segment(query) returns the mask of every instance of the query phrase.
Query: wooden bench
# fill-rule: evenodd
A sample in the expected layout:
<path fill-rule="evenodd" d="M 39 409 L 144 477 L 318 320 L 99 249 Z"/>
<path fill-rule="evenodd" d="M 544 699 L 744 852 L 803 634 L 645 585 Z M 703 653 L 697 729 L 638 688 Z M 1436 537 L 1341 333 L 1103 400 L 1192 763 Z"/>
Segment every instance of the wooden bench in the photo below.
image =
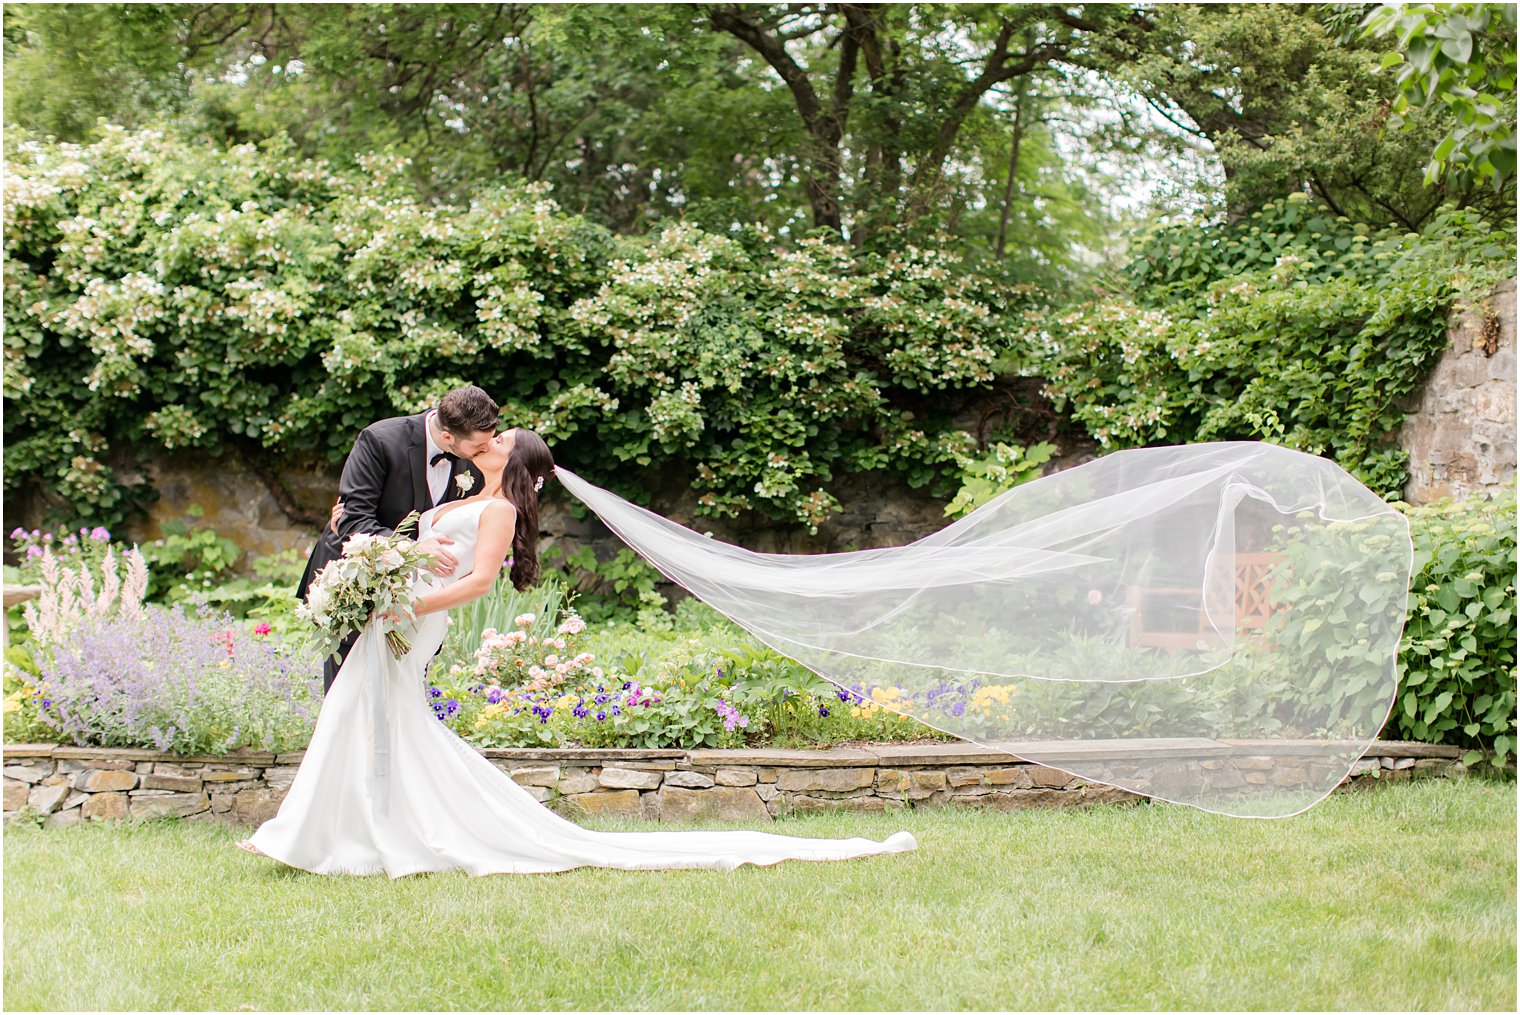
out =
<path fill-rule="evenodd" d="M 39 597 L 43 591 L 39 586 L 18 586 L 4 585 L 3 590 L 3 606 L 7 611 L 13 606 L 18 605 Z M 8 631 L 9 625 L 8 618 L 0 618 L 5 623 L 0 623 L 0 651 L 8 647 Z"/>
<path fill-rule="evenodd" d="M 1129 601 L 1132 611 L 1129 644 L 1134 647 L 1156 647 L 1172 652 L 1201 650 L 1218 645 L 1223 639 L 1209 627 L 1203 605 L 1203 590 L 1199 588 L 1130 588 Z M 1267 578 L 1281 558 L 1281 554 L 1272 552 L 1251 552 L 1235 554 L 1233 571 L 1235 630 L 1259 629 L 1267 623 L 1275 608 L 1271 598 L 1271 583 Z M 1182 623 L 1169 625 L 1163 622 L 1167 613 L 1182 617 Z"/>

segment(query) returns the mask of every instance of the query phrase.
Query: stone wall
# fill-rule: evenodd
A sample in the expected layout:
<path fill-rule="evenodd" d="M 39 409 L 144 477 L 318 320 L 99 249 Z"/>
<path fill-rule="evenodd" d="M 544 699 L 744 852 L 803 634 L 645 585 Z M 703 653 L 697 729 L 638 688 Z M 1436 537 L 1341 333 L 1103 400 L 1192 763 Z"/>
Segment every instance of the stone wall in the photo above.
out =
<path fill-rule="evenodd" d="M 891 808 L 956 806 L 1003 810 L 1137 802 L 1144 797 L 963 742 L 934 742 L 810 750 L 483 749 L 481 753 L 538 799 L 566 817 L 607 814 L 677 823 L 716 819 L 759 823 L 788 814 L 826 810 L 880 812 Z M 49 828 L 84 821 L 172 817 L 254 826 L 275 815 L 305 752 L 285 754 L 245 751 L 219 756 L 176 756 L 148 750 L 89 748 L 41 744 L 4 746 L 4 817 L 8 821 L 24 814 L 40 815 Z M 1380 740 L 1361 758 L 1341 788 L 1364 784 L 1372 777 L 1400 779 L 1421 775 L 1464 773 L 1458 748 Z M 1247 779 L 1267 779 L 1254 746 L 1236 760 Z M 1230 746 L 1196 747 L 1191 744 L 1167 748 L 1179 757 L 1209 750 L 1230 754 Z"/>
<path fill-rule="evenodd" d="M 1411 478 L 1405 489 L 1405 499 L 1416 504 L 1493 489 L 1516 478 L 1516 284 L 1513 279 L 1499 283 L 1485 307 L 1473 307 L 1453 315 L 1450 346 L 1419 391 L 1405 406 L 1413 409 L 1400 434 L 1400 445 L 1409 452 Z"/>

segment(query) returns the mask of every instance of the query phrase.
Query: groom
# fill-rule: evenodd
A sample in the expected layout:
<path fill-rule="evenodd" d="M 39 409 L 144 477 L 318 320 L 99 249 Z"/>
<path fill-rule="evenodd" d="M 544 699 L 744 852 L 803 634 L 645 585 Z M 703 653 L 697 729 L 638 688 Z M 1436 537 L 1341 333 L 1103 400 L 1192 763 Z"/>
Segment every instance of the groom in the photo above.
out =
<path fill-rule="evenodd" d="M 408 513 L 452 501 L 480 488 L 484 477 L 468 461 L 487 450 L 499 426 L 499 407 L 482 388 L 469 385 L 449 391 L 435 408 L 416 415 L 382 419 L 360 432 L 343 468 L 340 483 L 336 526 L 326 526 L 315 544 L 296 592 L 304 602 L 313 578 L 328 562 L 342 556 L 342 543 L 358 532 L 389 536 Z M 433 572 L 449 576 L 458 562 L 445 547 L 453 541 L 445 537 L 433 537 L 417 544 L 434 559 Z M 341 665 L 329 656 L 324 662 L 324 695 L 330 689 Z M 344 659 L 357 639 L 357 631 L 342 642 L 339 651 Z"/>

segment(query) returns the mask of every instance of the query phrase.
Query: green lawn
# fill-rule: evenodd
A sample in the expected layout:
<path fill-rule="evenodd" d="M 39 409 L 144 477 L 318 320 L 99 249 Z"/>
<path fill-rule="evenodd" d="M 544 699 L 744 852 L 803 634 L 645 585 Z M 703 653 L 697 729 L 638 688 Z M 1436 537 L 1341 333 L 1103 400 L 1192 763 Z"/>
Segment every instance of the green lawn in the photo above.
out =
<path fill-rule="evenodd" d="M 882 816 L 816 814 L 775 823 L 774 830 L 814 836 L 885 835 L 907 827 L 921 840 L 918 852 L 825 863 L 798 862 L 734 871 L 629 872 L 588 868 L 554 875 L 322 878 L 240 852 L 230 828 L 163 822 L 128 828 L 6 829 L 4 1008 L 60 1009 L 1470 1009 L 1514 1011 L 1516 999 L 1516 792 L 1514 784 L 1471 779 L 1397 784 L 1336 797 L 1293 819 L 1233 820 L 1171 805 L 1016 813 L 924 811 Z M 587 823 L 606 830 L 657 827 L 604 819 Z"/>

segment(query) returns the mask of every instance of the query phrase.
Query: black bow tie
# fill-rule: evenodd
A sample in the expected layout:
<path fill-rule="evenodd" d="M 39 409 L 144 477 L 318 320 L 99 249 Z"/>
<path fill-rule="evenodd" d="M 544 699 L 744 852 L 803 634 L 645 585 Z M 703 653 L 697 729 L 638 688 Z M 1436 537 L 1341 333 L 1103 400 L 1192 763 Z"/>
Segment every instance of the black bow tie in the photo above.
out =
<path fill-rule="evenodd" d="M 448 460 L 451 465 L 458 460 L 458 456 L 448 452 L 440 452 L 432 456 L 429 463 L 430 467 L 435 466 L 441 460 Z"/>

